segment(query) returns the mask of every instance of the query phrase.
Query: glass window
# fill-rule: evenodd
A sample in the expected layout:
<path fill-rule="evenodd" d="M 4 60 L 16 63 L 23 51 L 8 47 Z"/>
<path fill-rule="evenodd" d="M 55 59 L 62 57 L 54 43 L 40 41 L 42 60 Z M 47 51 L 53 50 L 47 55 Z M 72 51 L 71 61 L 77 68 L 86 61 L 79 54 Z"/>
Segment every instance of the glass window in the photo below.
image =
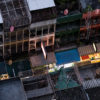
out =
<path fill-rule="evenodd" d="M 5 33 L 4 37 L 5 41 L 5 42 L 9 42 L 10 40 L 10 33 Z"/>
<path fill-rule="evenodd" d="M 16 45 L 11 45 L 11 53 L 14 54 L 16 53 Z"/>
<path fill-rule="evenodd" d="M 48 34 L 48 26 L 44 26 L 46 27 L 43 27 L 43 35 L 44 35 Z"/>
<path fill-rule="evenodd" d="M 16 32 L 11 32 L 11 41 L 16 41 Z"/>
<path fill-rule="evenodd" d="M 37 28 L 37 36 L 43 35 L 42 34 L 42 28 Z"/>
<path fill-rule="evenodd" d="M 29 31 L 30 30 L 26 29 L 24 31 L 24 38 L 29 38 Z"/>
<path fill-rule="evenodd" d="M 28 51 L 28 42 L 24 42 L 24 51 Z"/>
<path fill-rule="evenodd" d="M 54 25 L 50 25 L 50 28 L 49 33 L 55 32 L 54 31 Z"/>
<path fill-rule="evenodd" d="M 17 45 L 18 53 L 20 53 L 22 52 L 22 43 L 20 43 Z"/>
<path fill-rule="evenodd" d="M 23 31 L 21 30 L 22 31 L 18 31 L 17 34 L 17 40 L 22 40 L 23 38 Z"/>
<path fill-rule="evenodd" d="M 37 46 L 36 44 L 37 48 L 39 48 L 41 47 L 41 41 L 37 42 Z"/>

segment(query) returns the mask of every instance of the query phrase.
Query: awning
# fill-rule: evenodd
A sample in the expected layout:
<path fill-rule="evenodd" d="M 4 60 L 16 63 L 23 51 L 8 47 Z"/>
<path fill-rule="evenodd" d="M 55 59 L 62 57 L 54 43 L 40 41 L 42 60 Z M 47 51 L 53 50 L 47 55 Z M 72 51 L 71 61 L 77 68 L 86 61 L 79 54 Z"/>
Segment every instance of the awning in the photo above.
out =
<path fill-rule="evenodd" d="M 78 50 L 80 56 L 82 56 L 95 53 L 93 46 L 94 45 L 89 45 L 87 46 L 79 47 Z"/>
<path fill-rule="evenodd" d="M 42 9 L 53 7 L 55 6 L 54 0 L 27 0 L 29 7 L 30 11 L 32 11 Z"/>
<path fill-rule="evenodd" d="M 45 60 L 43 53 L 39 54 L 40 55 L 35 55 L 30 57 L 30 60 L 32 67 L 40 66 L 49 64 L 56 63 L 56 58 L 54 52 L 51 52 L 47 53 L 47 60 Z"/>

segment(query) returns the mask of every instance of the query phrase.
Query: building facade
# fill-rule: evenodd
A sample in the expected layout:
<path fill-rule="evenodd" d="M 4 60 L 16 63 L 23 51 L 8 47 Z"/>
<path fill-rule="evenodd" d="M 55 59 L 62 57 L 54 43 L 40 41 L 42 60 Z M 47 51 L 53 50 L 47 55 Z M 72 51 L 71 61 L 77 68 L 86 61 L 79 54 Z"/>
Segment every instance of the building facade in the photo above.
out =
<path fill-rule="evenodd" d="M 15 1 L 9 1 L 5 0 L 5 2 L 1 2 L 0 0 L 0 4 L 3 6 L 0 6 L 1 11 L 0 14 L 0 25 L 1 29 L 0 39 L 0 56 L 7 57 L 8 57 L 14 54 L 19 53 L 19 54 L 25 51 L 28 52 L 32 51 L 30 50 L 34 50 L 36 51 L 41 49 L 41 41 L 44 42 L 45 46 L 46 47 L 50 46 L 54 46 L 55 37 L 56 21 L 56 11 L 55 4 L 53 0 L 45 1 L 45 2 L 42 0 L 41 2 L 38 0 L 34 1 L 34 2 L 31 0 L 26 0 L 22 1 L 18 0 L 15 4 Z M 5 9 L 1 9 L 4 8 L 4 7 L 6 6 L 6 8 Z"/>

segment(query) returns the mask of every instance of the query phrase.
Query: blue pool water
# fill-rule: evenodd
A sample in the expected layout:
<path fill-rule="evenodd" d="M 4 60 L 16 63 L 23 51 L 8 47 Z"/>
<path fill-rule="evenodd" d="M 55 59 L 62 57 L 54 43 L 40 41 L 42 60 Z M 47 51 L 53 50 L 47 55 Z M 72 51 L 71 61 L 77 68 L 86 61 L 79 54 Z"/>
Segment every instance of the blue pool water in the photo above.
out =
<path fill-rule="evenodd" d="M 77 61 L 80 61 L 80 57 L 77 49 L 72 49 L 70 50 L 64 51 L 55 53 L 56 58 L 57 62 L 57 65 L 65 64 Z"/>

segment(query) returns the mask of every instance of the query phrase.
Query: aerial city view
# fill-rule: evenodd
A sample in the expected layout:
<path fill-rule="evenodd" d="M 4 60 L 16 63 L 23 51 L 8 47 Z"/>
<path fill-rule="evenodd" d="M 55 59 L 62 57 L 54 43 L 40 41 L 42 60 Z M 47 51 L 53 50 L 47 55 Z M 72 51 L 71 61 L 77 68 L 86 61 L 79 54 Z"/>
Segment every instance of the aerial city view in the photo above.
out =
<path fill-rule="evenodd" d="M 100 100 L 100 0 L 0 0 L 0 100 Z"/>

